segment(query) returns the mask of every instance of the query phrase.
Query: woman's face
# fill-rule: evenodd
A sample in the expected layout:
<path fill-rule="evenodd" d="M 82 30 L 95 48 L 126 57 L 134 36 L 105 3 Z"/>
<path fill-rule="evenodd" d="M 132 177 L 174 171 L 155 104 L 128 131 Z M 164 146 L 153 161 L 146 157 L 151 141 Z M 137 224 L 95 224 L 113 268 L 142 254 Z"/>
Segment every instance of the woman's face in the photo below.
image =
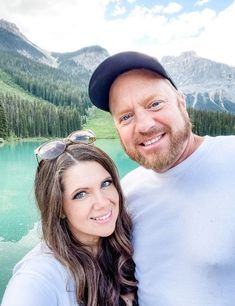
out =
<path fill-rule="evenodd" d="M 83 243 L 90 246 L 97 246 L 99 241 L 100 237 L 106 237 L 112 234 L 115 228 L 116 222 L 119 212 L 119 196 L 117 190 L 114 185 L 110 174 L 98 163 L 94 161 L 80 161 L 68 169 L 64 172 L 63 181 L 64 188 L 63 199 L 63 211 L 67 219 L 71 231 L 78 240 Z"/>

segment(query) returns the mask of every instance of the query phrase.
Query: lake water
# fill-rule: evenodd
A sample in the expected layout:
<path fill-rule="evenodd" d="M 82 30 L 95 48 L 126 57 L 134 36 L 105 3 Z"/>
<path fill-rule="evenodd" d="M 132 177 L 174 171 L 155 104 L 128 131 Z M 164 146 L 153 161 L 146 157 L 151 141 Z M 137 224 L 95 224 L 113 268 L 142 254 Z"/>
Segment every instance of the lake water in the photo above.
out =
<path fill-rule="evenodd" d="M 39 230 L 38 213 L 34 202 L 33 187 L 33 183 L 37 162 L 33 153 L 34 150 L 41 142 L 18 142 L 13 144 L 5 144 L 0 147 L 0 302 L 8 280 L 11 275 L 13 267 L 17 261 L 37 243 L 40 235 Z M 101 148 L 111 156 L 118 168 L 121 177 L 137 165 L 127 158 L 121 147 L 118 140 L 97 140 L 96 145 Z"/>

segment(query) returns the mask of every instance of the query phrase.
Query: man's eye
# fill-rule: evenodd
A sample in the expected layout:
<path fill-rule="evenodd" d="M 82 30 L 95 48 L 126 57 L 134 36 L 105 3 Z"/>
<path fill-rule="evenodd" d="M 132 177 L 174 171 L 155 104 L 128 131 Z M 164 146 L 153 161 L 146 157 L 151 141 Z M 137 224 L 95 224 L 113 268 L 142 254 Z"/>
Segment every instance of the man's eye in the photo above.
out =
<path fill-rule="evenodd" d="M 113 183 L 112 179 L 109 179 L 105 180 L 103 183 L 102 181 L 101 187 L 104 188 L 109 186 Z"/>
<path fill-rule="evenodd" d="M 155 109 L 160 108 L 158 107 L 162 106 L 162 101 L 156 100 L 158 101 L 153 101 L 148 107 L 150 110 L 151 108 Z"/>
<path fill-rule="evenodd" d="M 78 192 L 77 195 L 76 193 L 73 199 L 83 199 L 85 197 L 86 193 L 85 191 L 80 191 L 82 192 Z"/>
<path fill-rule="evenodd" d="M 126 114 L 124 115 L 120 118 L 120 122 L 125 122 L 133 116 L 130 114 Z"/>

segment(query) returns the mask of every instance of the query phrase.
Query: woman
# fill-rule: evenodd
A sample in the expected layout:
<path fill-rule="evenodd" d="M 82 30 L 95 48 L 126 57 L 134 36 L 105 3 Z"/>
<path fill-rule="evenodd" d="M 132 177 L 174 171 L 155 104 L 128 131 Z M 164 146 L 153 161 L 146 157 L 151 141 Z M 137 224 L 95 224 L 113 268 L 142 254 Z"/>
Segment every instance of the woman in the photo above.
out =
<path fill-rule="evenodd" d="M 41 159 L 37 169 L 35 181 L 35 194 L 41 217 L 43 241 L 29 253 L 16 265 L 13 276 L 9 283 L 3 298 L 2 306 L 63 306 L 81 305 L 94 306 L 137 305 L 136 290 L 136 281 L 134 275 L 134 263 L 132 259 L 131 234 L 131 222 L 124 206 L 124 201 L 116 169 L 111 159 L 102 151 L 91 144 L 96 139 L 92 131 L 76 131 L 63 140 L 51 141 L 40 146 L 35 152 L 37 158 Z"/>

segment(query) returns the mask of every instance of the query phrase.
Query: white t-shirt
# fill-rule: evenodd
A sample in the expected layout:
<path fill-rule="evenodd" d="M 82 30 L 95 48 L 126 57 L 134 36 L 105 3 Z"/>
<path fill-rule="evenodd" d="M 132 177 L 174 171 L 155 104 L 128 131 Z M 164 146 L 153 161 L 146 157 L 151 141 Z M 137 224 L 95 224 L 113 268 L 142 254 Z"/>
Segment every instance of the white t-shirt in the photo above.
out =
<path fill-rule="evenodd" d="M 58 260 L 57 261 L 51 252 L 44 243 L 40 243 L 31 251 L 15 266 L 13 275 L 8 285 L 4 294 L 1 306 L 77 306 L 75 291 L 75 283 L 72 276 Z"/>
<path fill-rule="evenodd" d="M 134 258 L 136 265 L 136 276 L 139 282 L 138 294 L 140 306 L 235 306 L 235 136 L 208 137 L 207 135 L 199 148 L 190 156 L 180 164 L 166 172 L 161 174 L 139 167 L 128 174 L 122 181 L 124 192 L 127 198 L 127 204 L 133 219 L 134 225 L 133 241 L 134 245 Z"/>

